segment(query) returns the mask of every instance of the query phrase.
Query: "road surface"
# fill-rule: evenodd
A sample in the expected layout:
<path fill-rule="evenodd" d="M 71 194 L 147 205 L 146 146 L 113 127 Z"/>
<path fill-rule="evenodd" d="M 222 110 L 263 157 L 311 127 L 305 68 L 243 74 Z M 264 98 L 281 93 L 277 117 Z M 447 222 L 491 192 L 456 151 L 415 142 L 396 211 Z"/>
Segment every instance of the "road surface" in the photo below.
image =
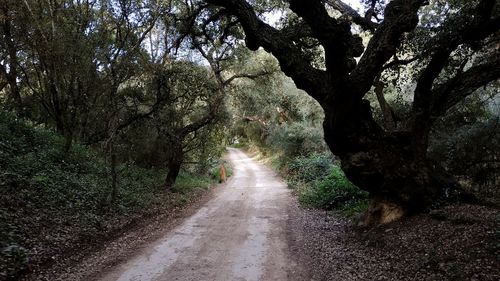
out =
<path fill-rule="evenodd" d="M 290 193 L 285 184 L 273 171 L 252 159 L 238 149 L 229 148 L 229 159 L 233 167 L 233 175 L 225 185 L 221 187 L 213 198 L 200 208 L 198 212 L 161 238 L 124 263 L 116 266 L 103 274 L 101 280 L 137 281 L 162 280 L 168 281 L 175 280 L 245 280 L 249 281 L 264 280 L 290 280 L 298 266 L 289 257 L 286 232 L 287 228 L 287 206 L 291 201 Z"/>

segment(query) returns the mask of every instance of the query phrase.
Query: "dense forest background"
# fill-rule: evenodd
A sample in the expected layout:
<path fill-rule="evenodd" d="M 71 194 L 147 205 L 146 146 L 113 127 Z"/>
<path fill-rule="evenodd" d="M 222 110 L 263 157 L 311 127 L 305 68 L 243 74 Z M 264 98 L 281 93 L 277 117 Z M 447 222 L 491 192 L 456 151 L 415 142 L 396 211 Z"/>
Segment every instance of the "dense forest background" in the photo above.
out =
<path fill-rule="evenodd" d="M 233 1 L 209 1 L 216 5 L 228 4 L 225 10 L 201 1 L 113 0 L 3 0 L 0 4 L 0 194 L 0 279 L 15 278 L 40 266 L 54 263 L 66 251 L 100 239 L 104 240 L 133 222 L 158 213 L 171 211 L 193 200 L 216 182 L 225 147 L 231 145 L 258 151 L 280 171 L 303 204 L 328 210 L 337 209 L 348 217 L 368 209 L 370 194 L 352 183 L 353 176 L 345 177 L 347 159 L 335 156 L 325 140 L 325 106 L 300 83 L 273 48 L 266 45 L 256 51 L 247 50 L 250 34 L 241 15 L 234 12 Z M 435 54 L 429 47 L 443 26 L 454 32 L 452 26 L 476 26 L 469 22 L 460 22 L 462 13 L 471 13 L 487 4 L 494 29 L 480 38 L 458 42 L 447 54 L 447 61 L 436 75 L 439 82 L 473 79 L 465 75 L 478 64 L 498 63 L 498 4 L 493 1 L 430 1 L 420 12 L 418 27 L 406 36 L 368 89 L 364 97 L 378 126 L 391 133 L 404 131 L 413 116 L 414 91 Z M 499 206 L 500 116 L 498 74 L 473 89 L 462 87 L 467 93 L 430 124 L 426 157 L 449 175 L 482 204 Z M 316 69 L 328 69 L 328 48 L 322 47 L 323 41 L 298 28 L 304 21 L 289 9 L 286 1 L 254 1 L 255 12 L 261 20 L 290 33 L 303 59 Z M 324 1 L 331 18 L 351 18 L 357 23 L 352 28 L 366 47 L 377 33 L 336 1 Z M 365 1 L 364 10 L 374 12 L 373 24 L 383 22 L 383 12 L 389 1 Z M 295 50 L 290 49 L 289 61 L 296 62 Z"/>

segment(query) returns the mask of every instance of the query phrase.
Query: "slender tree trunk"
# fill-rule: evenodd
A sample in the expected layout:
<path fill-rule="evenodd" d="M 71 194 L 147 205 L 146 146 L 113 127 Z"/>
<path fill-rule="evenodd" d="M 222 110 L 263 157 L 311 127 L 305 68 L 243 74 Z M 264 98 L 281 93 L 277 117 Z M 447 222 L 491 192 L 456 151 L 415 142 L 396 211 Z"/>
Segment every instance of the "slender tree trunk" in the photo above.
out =
<path fill-rule="evenodd" d="M 175 161 L 170 161 L 168 164 L 168 171 L 166 179 L 166 188 L 168 189 L 172 188 L 175 183 L 176 179 L 179 174 L 182 162 L 183 161 L 173 160 Z"/>
<path fill-rule="evenodd" d="M 68 154 L 70 152 L 73 142 L 73 132 L 70 130 L 65 130 L 64 135 L 65 140 L 64 143 L 64 149 L 63 147 L 64 154 Z"/>
<path fill-rule="evenodd" d="M 175 145 L 173 146 L 172 147 L 172 151 L 167 164 L 168 172 L 166 177 L 165 186 L 168 190 L 174 186 L 176 179 L 179 174 L 183 161 L 183 154 L 182 147 L 178 146 L 179 145 Z"/>
<path fill-rule="evenodd" d="M 20 90 L 17 82 L 18 76 L 17 69 L 18 71 L 18 60 L 16 46 L 15 48 L 13 37 L 12 39 L 11 24 L 9 10 L 7 4 L 1 4 L 0 7 L 2 11 L 2 15 L 5 19 L 3 25 L 3 29 L 4 37 L 9 57 L 8 61 L 9 67 L 9 72 L 4 67 L 3 71 L 9 85 L 10 89 L 9 95 L 12 102 L 18 114 L 22 116 L 24 114 L 23 109 L 23 101 L 21 97 Z"/>

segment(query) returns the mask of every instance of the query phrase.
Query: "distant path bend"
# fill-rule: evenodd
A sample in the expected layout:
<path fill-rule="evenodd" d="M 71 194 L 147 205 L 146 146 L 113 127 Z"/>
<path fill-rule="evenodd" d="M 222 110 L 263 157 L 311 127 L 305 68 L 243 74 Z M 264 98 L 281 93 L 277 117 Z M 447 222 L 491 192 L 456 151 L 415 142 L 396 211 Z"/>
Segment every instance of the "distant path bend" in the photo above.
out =
<path fill-rule="evenodd" d="M 268 168 L 254 160 L 238 149 L 229 148 L 229 159 L 233 167 L 233 175 L 225 185 L 221 187 L 212 200 L 208 202 L 196 213 L 131 259 L 113 268 L 104 274 L 100 280 L 140 281 L 159 280 L 169 281 L 174 280 L 244 280 L 248 281 L 267 280 L 291 280 L 298 265 L 290 258 L 287 242 L 287 231 L 288 206 L 292 199 L 285 183 Z"/>

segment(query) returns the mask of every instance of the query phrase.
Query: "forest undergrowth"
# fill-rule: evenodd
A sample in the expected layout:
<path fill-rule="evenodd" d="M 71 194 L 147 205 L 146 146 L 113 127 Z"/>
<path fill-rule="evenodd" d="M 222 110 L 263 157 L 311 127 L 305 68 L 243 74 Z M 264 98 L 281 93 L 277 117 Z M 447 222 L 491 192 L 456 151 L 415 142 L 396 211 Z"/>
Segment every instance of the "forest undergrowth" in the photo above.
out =
<path fill-rule="evenodd" d="M 118 178 L 116 198 L 111 201 L 112 192 L 109 162 L 95 150 L 76 144 L 67 155 L 62 152 L 63 138 L 51 131 L 16 118 L 13 114 L 0 112 L 0 244 L 0 280 L 15 280 L 24 274 L 55 263 L 75 251 L 89 251 L 90 246 L 99 244 L 135 223 L 164 212 L 172 212 L 188 204 L 205 192 L 215 183 L 215 177 L 182 171 L 172 189 L 168 190 L 164 188 L 165 170 L 154 168 L 142 168 L 131 162 L 119 164 L 117 168 Z"/>

